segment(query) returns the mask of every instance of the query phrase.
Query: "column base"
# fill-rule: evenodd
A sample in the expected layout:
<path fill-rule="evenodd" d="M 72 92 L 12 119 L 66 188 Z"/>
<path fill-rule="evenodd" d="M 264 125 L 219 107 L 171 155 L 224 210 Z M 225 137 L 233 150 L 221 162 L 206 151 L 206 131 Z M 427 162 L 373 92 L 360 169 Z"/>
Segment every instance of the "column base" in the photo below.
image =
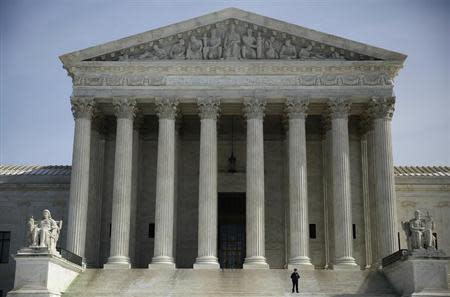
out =
<path fill-rule="evenodd" d="M 294 257 L 290 259 L 289 258 L 288 269 L 291 270 L 295 268 L 296 268 L 299 270 L 313 270 L 316 268 L 312 264 L 309 257 L 305 256 L 297 256 L 299 257 Z"/>
<path fill-rule="evenodd" d="M 310 263 L 308 264 L 304 263 L 298 264 L 293 263 L 289 263 L 288 266 L 288 270 L 293 270 L 295 268 L 300 271 L 303 270 L 315 270 L 315 266 Z"/>
<path fill-rule="evenodd" d="M 243 269 L 269 269 L 269 266 L 266 261 L 265 257 L 259 256 L 253 256 L 255 257 L 251 257 L 245 258 L 245 260 L 243 265 Z"/>
<path fill-rule="evenodd" d="M 157 256 L 152 258 L 152 263 L 148 265 L 149 270 L 150 269 L 157 270 L 174 270 L 176 267 L 174 262 L 173 257 L 163 256 Z"/>
<path fill-rule="evenodd" d="M 130 269 L 131 267 L 130 261 L 129 257 L 121 256 L 113 256 L 108 258 L 108 262 L 103 265 L 103 268 L 106 269 Z"/>
<path fill-rule="evenodd" d="M 217 257 L 211 256 L 205 256 L 201 257 L 197 257 L 196 262 L 193 266 L 194 269 L 220 269 L 220 266 L 218 262 Z"/>
<path fill-rule="evenodd" d="M 333 270 L 359 270 L 360 268 L 355 261 L 356 260 L 352 257 L 340 257 L 342 258 L 338 258 L 333 266 Z"/>

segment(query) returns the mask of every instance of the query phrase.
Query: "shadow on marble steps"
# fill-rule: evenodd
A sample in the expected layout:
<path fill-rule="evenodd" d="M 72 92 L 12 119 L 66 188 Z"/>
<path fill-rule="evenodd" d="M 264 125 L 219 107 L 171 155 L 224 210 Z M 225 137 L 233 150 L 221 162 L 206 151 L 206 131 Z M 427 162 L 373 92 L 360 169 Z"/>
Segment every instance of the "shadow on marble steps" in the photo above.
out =
<path fill-rule="evenodd" d="M 171 271 L 157 271 L 145 269 L 134 269 L 123 271 L 95 269 L 88 269 L 77 278 L 63 295 L 65 297 L 107 297 L 111 296 L 138 297 L 186 296 L 195 297 L 218 296 L 252 296 L 256 297 L 275 296 L 329 297 L 333 296 L 342 297 L 358 296 L 369 297 L 396 297 L 394 290 L 385 278 L 377 272 L 361 271 L 306 271 L 301 273 L 300 294 L 291 294 L 290 270 L 274 269 L 262 271 L 237 270 L 204 271 L 188 269 L 179 269 Z"/>

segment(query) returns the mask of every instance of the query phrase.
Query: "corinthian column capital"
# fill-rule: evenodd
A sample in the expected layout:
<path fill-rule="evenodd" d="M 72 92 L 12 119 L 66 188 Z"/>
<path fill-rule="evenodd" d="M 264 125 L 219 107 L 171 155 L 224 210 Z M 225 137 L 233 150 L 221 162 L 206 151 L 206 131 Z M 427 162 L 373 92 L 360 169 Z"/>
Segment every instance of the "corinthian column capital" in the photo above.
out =
<path fill-rule="evenodd" d="M 136 104 L 136 100 L 134 99 L 125 98 L 121 97 L 117 97 L 113 98 L 113 105 L 115 114 L 117 118 L 122 118 L 133 119 L 136 114 L 137 110 Z"/>
<path fill-rule="evenodd" d="M 264 116 L 265 107 L 266 103 L 266 99 L 264 98 L 249 97 L 245 97 L 244 100 L 244 114 L 247 119 L 262 119 Z"/>
<path fill-rule="evenodd" d="M 177 111 L 178 101 L 176 98 L 156 97 L 155 100 L 157 114 L 160 120 L 161 119 L 175 119 L 177 114 Z"/>
<path fill-rule="evenodd" d="M 390 120 L 392 119 L 395 108 L 395 97 L 372 97 L 370 103 L 369 111 L 371 115 L 374 119 L 386 119 Z"/>
<path fill-rule="evenodd" d="M 361 121 L 360 119 L 359 127 L 361 134 L 364 134 L 368 132 L 369 131 L 373 130 L 374 126 L 373 125 L 373 119 L 372 115 L 368 112 L 363 112 L 365 113 L 361 114 Z"/>
<path fill-rule="evenodd" d="M 286 101 L 286 106 L 285 110 L 287 114 L 287 115 L 290 119 L 295 118 L 305 119 L 307 115 L 309 103 L 309 99 L 308 98 L 296 97 L 288 97 Z"/>
<path fill-rule="evenodd" d="M 199 115 L 201 119 L 217 119 L 220 109 L 219 104 L 220 106 L 220 102 L 219 98 L 215 97 L 200 97 L 197 99 L 197 103 L 199 110 Z"/>
<path fill-rule="evenodd" d="M 91 119 L 93 115 L 95 107 L 93 97 L 76 97 L 72 96 L 71 99 L 71 108 L 74 119 L 83 118 Z"/>
<path fill-rule="evenodd" d="M 347 118 L 350 111 L 351 104 L 350 103 L 346 98 L 338 97 L 331 97 L 328 102 L 328 111 L 331 118 L 331 119 L 340 118 Z"/>

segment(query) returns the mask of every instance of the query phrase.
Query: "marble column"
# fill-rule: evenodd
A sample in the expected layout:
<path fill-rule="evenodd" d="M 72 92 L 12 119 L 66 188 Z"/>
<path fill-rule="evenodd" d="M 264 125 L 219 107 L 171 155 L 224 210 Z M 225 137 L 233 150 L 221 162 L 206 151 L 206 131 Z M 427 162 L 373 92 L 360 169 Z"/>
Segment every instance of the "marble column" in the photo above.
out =
<path fill-rule="evenodd" d="M 334 228 L 335 262 L 334 269 L 359 269 L 353 257 L 352 226 L 351 201 L 350 184 L 349 151 L 348 116 L 351 104 L 343 98 L 330 98 L 328 104 L 331 120 L 331 135 L 332 149 L 331 158 L 333 182 L 332 185 L 333 198 Z"/>
<path fill-rule="evenodd" d="M 131 219 L 131 202 L 132 180 L 132 160 L 133 138 L 133 122 L 136 110 L 136 104 L 135 100 L 126 98 L 114 98 L 113 104 L 117 121 L 114 174 L 112 210 L 111 237 L 110 255 L 107 262 L 104 266 L 105 269 L 127 269 L 131 268 L 129 253 L 130 227 Z"/>
<path fill-rule="evenodd" d="M 85 259 L 86 226 L 87 218 L 87 210 L 89 190 L 90 147 L 91 135 L 91 121 L 94 107 L 93 98 L 87 97 L 72 97 L 71 100 L 73 114 L 75 121 L 75 126 L 73 150 L 72 168 L 70 189 L 69 208 L 67 239 L 67 249 Z"/>
<path fill-rule="evenodd" d="M 306 99 L 298 98 L 288 98 L 286 102 L 286 110 L 289 121 L 289 198 L 290 228 L 290 245 L 288 269 L 298 268 L 299 269 L 314 269 L 309 257 L 309 231 L 307 185 L 307 168 L 305 120 L 309 103 Z"/>
<path fill-rule="evenodd" d="M 381 260 L 378 255 L 380 250 L 379 246 L 383 243 L 379 240 L 378 229 L 379 221 L 383 219 L 377 215 L 377 203 L 375 195 L 375 176 L 374 161 L 373 157 L 375 153 L 374 136 L 373 124 L 373 120 L 371 117 L 366 120 L 368 127 L 366 134 L 367 144 L 368 175 L 368 179 L 370 216 L 371 236 L 371 253 L 372 257 L 371 264 L 372 267 L 381 268 Z"/>
<path fill-rule="evenodd" d="M 170 98 L 164 98 L 158 97 L 155 101 L 159 123 L 157 164 L 156 198 L 155 213 L 155 229 L 154 254 L 152 262 L 149 266 L 150 269 L 175 269 L 175 264 L 173 254 L 174 224 L 175 172 L 175 120 L 178 102 L 177 100 Z"/>
<path fill-rule="evenodd" d="M 370 189 L 371 169 L 372 165 L 370 153 L 370 149 L 369 145 L 371 145 L 370 140 L 371 123 L 371 119 L 364 115 L 363 115 L 360 122 L 361 138 L 360 144 L 361 150 L 361 161 L 362 183 L 363 209 L 364 227 L 364 231 L 365 239 L 364 237 L 365 259 L 365 268 L 368 269 L 371 267 L 372 263 L 372 225 L 371 223 L 372 219 L 371 214 L 373 210 L 371 209 L 370 204 L 370 198 L 371 194 Z"/>
<path fill-rule="evenodd" d="M 378 222 L 378 231 L 379 241 L 383 243 L 379 246 L 378 257 L 382 258 L 387 256 L 398 250 L 397 227 L 397 212 L 395 190 L 394 169 L 392 151 L 391 128 L 391 122 L 394 110 L 395 98 L 391 97 L 379 98 L 378 97 L 371 100 L 371 114 L 373 118 L 374 132 L 374 144 L 375 146 L 373 158 L 375 183 L 374 192 L 378 216 L 382 216 L 384 218 Z"/>
<path fill-rule="evenodd" d="M 324 207 L 323 211 L 324 215 L 324 236 L 325 258 L 324 269 L 328 269 L 332 268 L 332 263 L 334 259 L 334 253 L 333 244 L 334 240 L 333 236 L 334 232 L 333 223 L 332 178 L 331 166 L 330 162 L 331 158 L 331 119 L 327 116 L 322 118 L 323 139 L 322 140 L 322 162 L 323 176 L 322 180 L 323 184 L 323 199 Z"/>
<path fill-rule="evenodd" d="M 219 109 L 219 99 L 212 97 L 198 98 L 199 115 L 201 119 L 200 144 L 199 188 L 199 211 L 198 234 L 198 256 L 194 265 L 194 269 L 220 269 L 217 257 L 217 240 L 218 216 L 217 193 L 217 120 Z"/>
<path fill-rule="evenodd" d="M 246 197 L 246 256 L 243 267 L 245 269 L 268 269 L 269 267 L 266 261 L 265 254 L 265 237 L 264 176 L 264 150 L 263 127 L 263 119 L 266 102 L 266 99 L 258 98 L 248 97 L 244 99 L 244 113 L 247 120 L 247 153 L 246 186 L 247 190 Z"/>
<path fill-rule="evenodd" d="M 132 159 L 132 177 L 131 200 L 131 205 L 130 209 L 131 213 L 130 230 L 130 261 L 132 265 L 135 265 L 137 261 L 136 257 L 137 235 L 137 228 L 138 215 L 137 211 L 138 207 L 139 176 L 140 160 L 140 129 L 143 122 L 143 117 L 141 113 L 137 113 L 134 120 L 133 125 L 133 136 Z"/>
<path fill-rule="evenodd" d="M 89 197 L 87 219 L 89 226 L 86 231 L 86 235 L 87 237 L 85 250 L 86 264 L 87 268 L 97 268 L 103 265 L 103 261 L 100 261 L 100 240 L 91 240 L 94 239 L 100 238 L 101 231 L 102 207 L 104 162 L 105 144 L 105 138 L 103 134 L 105 129 L 105 125 L 104 116 L 100 114 L 96 114 L 92 119 L 91 130 L 91 148 L 89 186 Z"/>

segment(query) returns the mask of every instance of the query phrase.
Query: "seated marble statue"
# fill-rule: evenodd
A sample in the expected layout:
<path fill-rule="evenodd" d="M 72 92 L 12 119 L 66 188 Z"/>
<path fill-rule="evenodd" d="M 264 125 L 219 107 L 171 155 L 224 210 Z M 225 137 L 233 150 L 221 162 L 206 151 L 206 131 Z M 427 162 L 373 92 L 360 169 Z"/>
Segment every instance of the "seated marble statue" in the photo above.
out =
<path fill-rule="evenodd" d="M 202 59 L 202 50 L 203 46 L 202 41 L 197 39 L 193 34 L 190 38 L 190 41 L 187 48 L 186 53 L 186 58 L 189 59 L 199 60 Z"/>
<path fill-rule="evenodd" d="M 421 210 L 416 210 L 414 213 L 414 218 L 406 222 L 402 222 L 402 226 L 406 234 L 407 239 L 408 243 L 408 249 L 412 251 L 420 249 L 434 249 L 435 239 L 433 235 L 434 224 L 428 212 L 426 216 L 423 216 Z"/>
<path fill-rule="evenodd" d="M 241 51 L 242 51 L 242 58 L 247 59 L 255 59 L 257 56 L 257 46 L 256 39 L 257 38 L 253 37 L 253 33 L 252 29 L 248 29 L 247 31 L 247 35 L 242 36 L 242 43 L 243 43 Z"/>
<path fill-rule="evenodd" d="M 180 60 L 184 60 L 185 58 L 185 54 L 186 50 L 185 46 L 185 42 L 183 39 L 179 39 L 178 43 L 175 43 L 172 47 L 170 51 L 170 58 L 173 59 Z"/>
<path fill-rule="evenodd" d="M 292 44 L 290 39 L 287 39 L 285 43 L 282 47 L 280 51 L 280 58 L 283 59 L 295 59 L 297 56 L 297 52 L 295 46 Z"/>
<path fill-rule="evenodd" d="M 206 59 L 220 59 L 222 56 L 221 38 L 218 34 L 216 29 L 212 28 L 214 29 L 211 29 L 211 36 L 209 40 L 208 39 L 206 35 L 206 33 L 203 37 L 203 58 Z"/>
<path fill-rule="evenodd" d="M 43 212 L 43 218 L 37 224 L 32 216 L 28 222 L 29 234 L 30 248 L 48 248 L 49 252 L 52 253 L 57 254 L 56 249 L 56 245 L 59 238 L 60 231 L 62 227 L 62 221 L 56 221 L 52 219 L 51 214 L 49 210 L 45 209 Z"/>

